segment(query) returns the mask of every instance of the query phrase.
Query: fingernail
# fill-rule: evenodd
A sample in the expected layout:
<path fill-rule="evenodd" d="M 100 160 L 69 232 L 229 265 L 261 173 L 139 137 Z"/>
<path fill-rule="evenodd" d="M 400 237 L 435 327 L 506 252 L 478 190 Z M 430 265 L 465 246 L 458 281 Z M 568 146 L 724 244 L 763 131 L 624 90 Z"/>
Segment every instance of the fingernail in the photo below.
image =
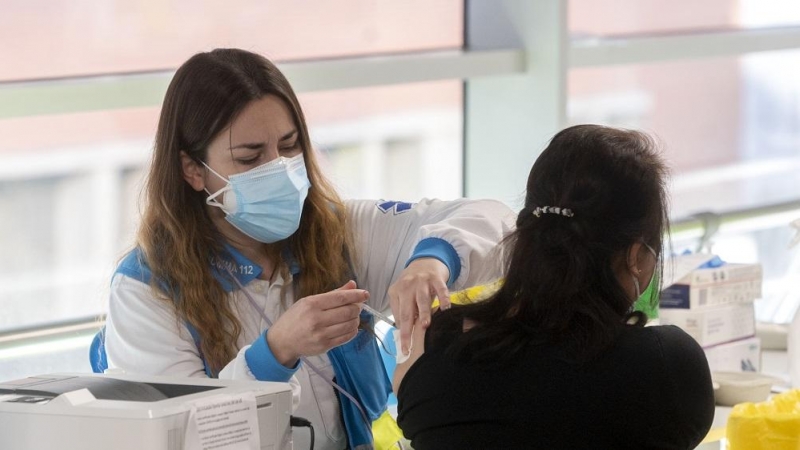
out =
<path fill-rule="evenodd" d="M 408 350 L 406 346 L 403 346 L 402 349 L 402 353 L 403 355 L 408 354 Z"/>
<path fill-rule="evenodd" d="M 425 319 L 423 322 L 423 324 L 425 327 L 429 326 L 430 322 L 430 320 L 429 319 Z"/>
<path fill-rule="evenodd" d="M 368 291 L 364 290 L 363 292 L 364 300 L 369 299 L 370 295 Z"/>

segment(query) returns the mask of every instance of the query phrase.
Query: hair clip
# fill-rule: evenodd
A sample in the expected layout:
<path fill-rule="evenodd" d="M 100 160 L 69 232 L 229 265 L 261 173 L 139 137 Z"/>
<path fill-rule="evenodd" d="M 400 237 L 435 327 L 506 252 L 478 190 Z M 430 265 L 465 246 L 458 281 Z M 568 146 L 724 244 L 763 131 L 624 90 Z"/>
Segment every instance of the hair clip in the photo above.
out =
<path fill-rule="evenodd" d="M 571 209 L 552 206 L 545 206 L 541 207 L 536 207 L 531 213 L 538 218 L 541 217 L 541 214 L 552 214 L 561 215 L 565 217 L 573 217 L 574 215 Z"/>

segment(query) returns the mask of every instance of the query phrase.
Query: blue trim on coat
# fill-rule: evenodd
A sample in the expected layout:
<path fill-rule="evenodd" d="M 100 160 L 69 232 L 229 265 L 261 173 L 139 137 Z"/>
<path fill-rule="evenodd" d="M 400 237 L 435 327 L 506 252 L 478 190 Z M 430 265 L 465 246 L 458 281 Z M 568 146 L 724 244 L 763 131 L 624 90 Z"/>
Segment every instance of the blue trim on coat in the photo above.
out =
<path fill-rule="evenodd" d="M 245 352 L 245 359 L 250 370 L 256 378 L 261 381 L 272 381 L 287 382 L 300 367 L 300 361 L 297 362 L 294 367 L 288 368 L 278 362 L 270 348 L 267 341 L 267 329 L 263 334 L 259 336 Z"/>
<path fill-rule="evenodd" d="M 461 263 L 460 258 L 453 245 L 443 239 L 434 237 L 422 239 L 414 248 L 412 255 L 406 263 L 406 267 L 414 260 L 425 257 L 431 257 L 437 259 L 447 266 L 450 275 L 447 283 L 448 287 L 452 287 L 453 283 L 457 280 L 460 275 L 461 269 Z"/>

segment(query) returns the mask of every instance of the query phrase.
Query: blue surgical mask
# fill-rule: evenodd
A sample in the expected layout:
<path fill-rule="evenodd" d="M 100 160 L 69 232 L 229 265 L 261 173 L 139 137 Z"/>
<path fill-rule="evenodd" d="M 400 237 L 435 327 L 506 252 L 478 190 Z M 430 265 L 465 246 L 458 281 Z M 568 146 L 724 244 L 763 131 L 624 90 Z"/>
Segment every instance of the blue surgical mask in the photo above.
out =
<path fill-rule="evenodd" d="M 289 158 L 281 157 L 242 173 L 232 175 L 226 179 L 203 163 L 212 173 L 227 182 L 227 186 L 210 195 L 205 203 L 221 208 L 226 214 L 226 220 L 246 235 L 262 243 L 273 243 L 287 238 L 296 232 L 299 226 L 302 210 L 310 185 L 302 154 Z M 222 203 L 216 199 L 222 195 Z"/>

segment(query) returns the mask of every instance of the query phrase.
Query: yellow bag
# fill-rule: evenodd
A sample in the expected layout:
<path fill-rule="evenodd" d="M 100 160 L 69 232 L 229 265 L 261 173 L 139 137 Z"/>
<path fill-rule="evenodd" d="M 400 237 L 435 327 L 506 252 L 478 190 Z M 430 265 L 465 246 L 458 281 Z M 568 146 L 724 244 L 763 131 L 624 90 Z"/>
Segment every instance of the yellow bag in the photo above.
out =
<path fill-rule="evenodd" d="M 779 394 L 764 402 L 756 403 L 743 403 L 735 405 L 728 420 L 726 433 L 729 444 L 729 450 L 800 450 L 800 388 Z"/>
<path fill-rule="evenodd" d="M 450 299 L 451 303 L 460 305 L 480 302 L 490 297 L 499 290 L 503 283 L 504 279 L 499 279 L 495 281 L 487 284 L 472 287 L 459 291 L 450 294 Z M 437 297 L 432 304 L 432 308 L 435 308 L 439 306 L 439 301 Z"/>
<path fill-rule="evenodd" d="M 394 419 L 386 410 L 382 415 L 372 423 L 372 428 L 375 450 L 400 450 L 410 448 L 409 442 L 405 438 L 401 430 Z"/>

